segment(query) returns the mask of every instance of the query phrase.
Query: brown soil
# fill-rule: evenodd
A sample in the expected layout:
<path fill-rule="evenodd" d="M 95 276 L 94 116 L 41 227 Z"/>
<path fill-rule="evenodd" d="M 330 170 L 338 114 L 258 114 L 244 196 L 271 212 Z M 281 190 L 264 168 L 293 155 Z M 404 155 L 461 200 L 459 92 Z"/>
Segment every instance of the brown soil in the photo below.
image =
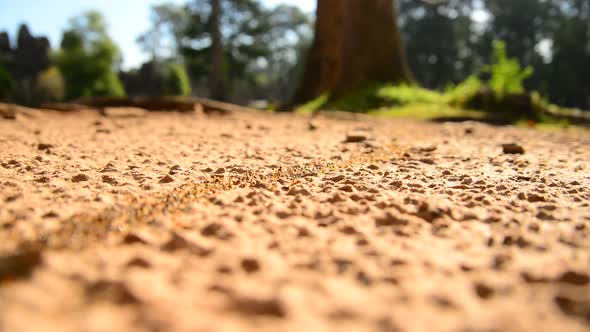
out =
<path fill-rule="evenodd" d="M 408 121 L 350 120 L 322 116 L 310 123 L 307 117 L 240 112 L 229 115 L 166 114 L 133 112 L 93 112 L 57 113 L 28 111 L 0 122 L 0 331 L 573 331 L 587 331 L 590 327 L 590 134 L 582 132 L 543 132 L 512 128 L 495 128 L 480 124 L 432 124 Z"/>

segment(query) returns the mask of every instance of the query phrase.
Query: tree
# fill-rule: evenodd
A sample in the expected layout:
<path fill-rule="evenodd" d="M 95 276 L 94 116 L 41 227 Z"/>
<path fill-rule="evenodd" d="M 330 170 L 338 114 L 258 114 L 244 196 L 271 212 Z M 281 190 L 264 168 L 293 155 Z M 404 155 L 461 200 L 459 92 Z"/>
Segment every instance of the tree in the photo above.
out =
<path fill-rule="evenodd" d="M 590 65 L 590 23 L 590 2 L 577 0 L 549 0 L 550 4 L 556 9 L 545 23 L 549 31 L 545 36 L 550 46 L 550 61 L 539 68 L 539 80 L 544 81 L 543 92 L 547 94 L 553 102 L 570 107 L 577 107 L 590 110 Z"/>
<path fill-rule="evenodd" d="M 313 27 L 311 18 L 297 7 L 286 5 L 281 5 L 266 11 L 258 17 L 264 33 L 259 34 L 255 43 L 266 47 L 266 54 L 258 59 L 253 59 L 247 67 L 248 75 L 253 77 L 257 92 L 256 98 L 263 98 L 271 100 L 287 100 L 293 96 L 302 75 L 305 63 L 304 59 L 311 45 L 313 37 Z"/>
<path fill-rule="evenodd" d="M 124 85 L 126 93 L 130 96 L 155 96 L 163 94 L 164 87 L 164 83 L 167 73 L 167 65 L 162 61 L 151 60 L 141 65 L 140 69 L 133 69 L 129 71 L 120 73 L 121 79 Z"/>
<path fill-rule="evenodd" d="M 0 99 L 7 98 L 12 89 L 14 85 L 14 80 L 11 74 L 6 70 L 6 66 L 10 65 L 12 58 L 12 50 L 10 46 L 10 39 L 8 33 L 3 31 L 4 32 L 0 32 Z"/>
<path fill-rule="evenodd" d="M 7 32 L 6 31 L 2 31 L 1 33 L 0 31 L 0 62 L 2 62 L 6 61 L 12 51 L 11 47 L 10 46 L 10 38 Z"/>
<path fill-rule="evenodd" d="M 190 81 L 188 75 L 184 66 L 177 64 L 171 64 L 168 69 L 168 73 L 164 83 L 164 90 L 165 94 L 169 95 L 180 96 L 186 96 L 190 95 L 191 91 Z"/>
<path fill-rule="evenodd" d="M 190 79 L 184 66 L 175 60 L 169 59 L 168 60 L 150 61 L 143 64 L 140 68 L 121 73 L 121 78 L 125 87 L 126 93 L 130 96 L 188 96 L 192 92 Z"/>
<path fill-rule="evenodd" d="M 125 92 L 116 72 L 116 67 L 120 61 L 118 49 L 107 33 L 106 24 L 102 15 L 96 11 L 89 11 L 78 17 L 71 19 L 68 28 L 63 34 L 61 48 L 56 57 L 56 63 L 65 79 L 66 87 L 66 97 L 70 99 L 95 96 L 123 96 Z"/>
<path fill-rule="evenodd" d="M 210 92 L 210 97 L 219 100 L 226 100 L 225 81 L 223 70 L 223 52 L 221 19 L 222 13 L 221 4 L 220 0 L 211 0 L 211 12 L 209 22 L 211 45 L 211 68 L 209 80 Z"/>
<path fill-rule="evenodd" d="M 190 15 L 190 23 L 182 40 L 182 54 L 188 71 L 193 79 L 205 79 L 209 88 L 218 87 L 210 90 L 212 97 L 217 98 L 243 99 L 236 95 L 241 92 L 234 88 L 240 85 L 249 87 L 250 98 L 259 86 L 275 86 L 278 79 L 283 80 L 285 76 L 278 78 L 279 73 L 287 73 L 295 65 L 297 56 L 296 47 L 305 39 L 305 35 L 310 19 L 294 6 L 281 6 L 271 9 L 265 7 L 257 0 L 193 0 L 188 8 Z M 223 89 L 218 86 L 219 82 L 223 82 Z M 280 71 L 273 70 L 280 67 Z"/>
<path fill-rule="evenodd" d="M 188 6 L 184 5 L 178 5 L 171 3 L 157 5 L 152 7 L 150 17 L 152 23 L 152 27 L 138 38 L 137 42 L 145 53 L 149 53 L 152 57 L 151 61 L 158 61 L 165 58 L 169 58 L 176 59 L 179 55 L 183 37 L 185 37 L 190 18 Z"/>
<path fill-rule="evenodd" d="M 7 33 L 0 33 L 0 66 L 4 66 L 11 78 L 11 89 L 10 98 L 17 102 L 30 105 L 36 103 L 35 87 L 36 79 L 40 72 L 48 68 L 50 64 L 50 45 L 47 37 L 36 37 L 31 34 L 27 25 L 23 24 L 19 26 L 16 42 L 16 46 L 13 50 L 10 45 L 10 40 Z M 7 97 L 6 91 L 4 94 Z"/>
<path fill-rule="evenodd" d="M 479 54 L 489 56 L 493 53 L 490 48 L 493 40 L 505 40 L 508 54 L 517 58 L 525 65 L 534 66 L 535 74 L 526 82 L 527 90 L 536 90 L 549 97 L 552 102 L 571 107 L 590 108 L 590 99 L 587 92 L 590 88 L 590 70 L 587 64 L 590 60 L 590 2 L 578 0 L 548 0 L 544 1 L 532 0 L 513 1 L 509 0 L 485 0 L 485 7 L 490 16 L 478 52 Z"/>
<path fill-rule="evenodd" d="M 14 82 L 11 76 L 4 68 L 0 63 L 0 99 L 6 98 L 9 94 L 14 86 Z"/>
<path fill-rule="evenodd" d="M 29 80 L 34 81 L 35 77 L 42 71 L 48 68 L 50 64 L 49 54 L 50 50 L 50 43 L 46 37 L 35 37 L 31 34 L 27 25 L 24 24 L 19 27 L 17 38 L 17 46 L 13 53 L 11 68 L 12 66 L 13 76 L 18 80 Z"/>
<path fill-rule="evenodd" d="M 318 0 L 314 42 L 311 49 L 302 83 L 294 99 L 294 103 L 302 103 L 327 93 L 336 98 L 356 89 L 361 88 L 371 82 L 406 82 L 412 80 L 412 76 L 406 64 L 403 52 L 403 47 L 396 19 L 393 0 Z"/>
<path fill-rule="evenodd" d="M 489 0 L 485 2 L 486 8 L 490 14 L 490 21 L 487 27 L 486 33 L 490 37 L 485 40 L 485 47 L 491 47 L 493 40 L 501 40 L 505 42 L 508 54 L 513 54 L 518 55 L 520 61 L 527 65 L 533 65 L 540 57 L 539 53 L 536 51 L 536 47 L 546 35 L 548 25 L 546 24 L 551 5 L 548 1 L 530 0 L 521 0 L 517 1 L 509 0 Z"/>
<path fill-rule="evenodd" d="M 476 34 L 471 16 L 473 9 L 472 0 L 421 1 L 414 0 L 398 0 L 398 17 L 403 38 L 405 42 L 408 63 L 418 82 L 426 88 L 443 88 L 450 83 L 459 83 L 485 63 L 483 60 L 473 54 L 473 38 Z"/>
<path fill-rule="evenodd" d="M 65 83 L 63 77 L 57 67 L 51 67 L 46 70 L 40 73 L 36 80 L 35 93 L 37 101 L 52 101 L 50 102 L 61 101 L 65 96 Z"/>
<path fill-rule="evenodd" d="M 209 95 L 217 99 L 230 99 L 234 101 L 244 101 L 254 98 L 271 98 L 286 97 L 291 94 L 294 79 L 300 71 L 298 59 L 308 45 L 312 35 L 310 24 L 311 19 L 296 6 L 281 5 L 273 8 L 267 8 L 256 0 L 193 0 L 185 5 L 164 4 L 152 7 L 152 27 L 137 40 L 144 51 L 152 56 L 150 63 L 156 65 L 168 62 L 175 63 L 184 63 L 193 83 L 209 90 Z M 126 84 L 135 86 L 133 72 L 125 75 Z"/>
<path fill-rule="evenodd" d="M 256 43 L 257 35 L 264 32 L 261 27 L 259 18 L 263 12 L 261 5 L 256 0 L 194 0 L 189 7 L 190 21 L 186 31 L 185 42 L 182 47 L 182 52 L 189 71 L 193 77 L 198 78 L 206 77 L 210 96 L 216 99 L 226 99 L 231 92 L 232 81 L 246 76 L 248 66 L 252 60 L 267 54 L 266 49 L 263 45 Z"/>

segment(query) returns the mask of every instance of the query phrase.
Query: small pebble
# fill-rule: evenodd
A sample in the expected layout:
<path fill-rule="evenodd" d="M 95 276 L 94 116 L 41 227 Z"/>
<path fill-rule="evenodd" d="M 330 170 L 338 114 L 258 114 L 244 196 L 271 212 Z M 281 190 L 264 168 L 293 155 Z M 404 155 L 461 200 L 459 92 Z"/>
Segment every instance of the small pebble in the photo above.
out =
<path fill-rule="evenodd" d="M 89 177 L 86 175 L 82 173 L 81 173 L 73 177 L 72 178 L 72 182 L 76 183 L 85 182 L 89 180 Z"/>
<path fill-rule="evenodd" d="M 166 175 L 161 178 L 160 177 L 159 183 L 162 184 L 166 184 L 174 182 L 175 180 L 172 176 L 168 175 Z"/>
<path fill-rule="evenodd" d="M 517 144 L 513 143 L 509 144 L 503 144 L 502 146 L 504 155 L 505 154 L 524 154 L 525 152 L 524 148 L 521 146 Z"/>
<path fill-rule="evenodd" d="M 346 135 L 345 143 L 359 143 L 364 142 L 368 140 L 368 136 L 362 133 L 350 133 Z"/>

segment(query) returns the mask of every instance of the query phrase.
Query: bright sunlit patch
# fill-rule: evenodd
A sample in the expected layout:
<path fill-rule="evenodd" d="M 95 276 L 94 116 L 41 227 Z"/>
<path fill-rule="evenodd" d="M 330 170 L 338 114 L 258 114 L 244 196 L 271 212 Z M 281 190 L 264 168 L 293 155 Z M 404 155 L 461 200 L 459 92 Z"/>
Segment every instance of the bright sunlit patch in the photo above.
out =
<path fill-rule="evenodd" d="M 490 14 L 487 11 L 479 9 L 477 10 L 475 10 L 471 15 L 471 19 L 476 22 L 479 23 L 483 23 L 487 22 L 490 18 Z"/>
<path fill-rule="evenodd" d="M 542 39 L 535 47 L 535 51 L 541 55 L 545 64 L 547 64 L 552 62 L 553 56 L 553 41 L 549 39 Z"/>

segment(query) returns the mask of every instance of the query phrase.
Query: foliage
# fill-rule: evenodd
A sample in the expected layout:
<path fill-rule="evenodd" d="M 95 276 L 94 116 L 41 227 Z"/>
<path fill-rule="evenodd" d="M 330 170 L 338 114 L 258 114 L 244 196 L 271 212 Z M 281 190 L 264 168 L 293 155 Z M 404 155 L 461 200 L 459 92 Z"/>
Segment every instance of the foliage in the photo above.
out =
<path fill-rule="evenodd" d="M 549 96 L 552 102 L 567 106 L 574 106 L 585 109 L 590 111 L 590 65 L 590 23 L 590 2 L 568 0 L 567 5 L 570 10 L 552 19 L 556 28 L 551 33 L 549 37 L 551 41 L 551 61 L 540 66 L 535 66 L 536 72 L 541 74 L 538 78 L 540 91 Z"/>
<path fill-rule="evenodd" d="M 498 41 L 493 44 L 494 54 L 494 61 L 492 65 L 486 67 L 481 71 L 490 72 L 490 78 L 488 82 L 482 81 L 477 74 L 471 75 L 462 82 L 456 85 L 449 85 L 446 89 L 444 93 L 422 88 L 418 86 L 403 85 L 382 87 L 378 92 L 378 96 L 397 105 L 418 104 L 447 104 L 459 106 L 464 106 L 487 86 L 491 89 L 493 94 L 498 101 L 502 101 L 507 94 L 521 94 L 525 92 L 524 85 L 524 81 L 532 75 L 533 70 L 529 67 L 522 69 L 518 60 L 506 57 L 506 45 L 502 42 Z"/>
<path fill-rule="evenodd" d="M 3 98 L 7 96 L 10 92 L 14 85 L 14 81 L 11 75 L 6 71 L 2 65 L 0 65 L 0 98 Z"/>
<path fill-rule="evenodd" d="M 81 97 L 104 96 L 124 96 L 125 92 L 115 70 L 119 60 L 119 52 L 117 47 L 108 35 L 106 25 L 101 14 L 96 11 L 89 11 L 78 17 L 71 19 L 68 29 L 64 32 L 60 49 L 55 58 L 55 62 L 63 75 L 66 83 L 66 99 L 72 99 Z"/>
<path fill-rule="evenodd" d="M 471 14 L 474 9 L 474 1 L 467 0 L 424 1 L 408 0 L 398 0 L 398 14 L 401 32 L 403 36 L 408 63 L 415 77 L 422 86 L 431 89 L 440 89 L 451 83 L 457 83 L 479 66 L 482 59 L 473 56 L 475 37 L 475 25 L 471 18 Z"/>
<path fill-rule="evenodd" d="M 487 87 L 491 90 L 496 100 L 501 101 L 507 94 L 525 94 L 524 81 L 533 74 L 533 70 L 530 66 L 523 69 L 517 59 L 508 57 L 506 53 L 506 44 L 501 41 L 495 41 L 493 45 L 494 52 L 493 63 L 479 71 L 489 73 L 490 79 L 486 82 L 479 78 L 479 74 L 472 74 L 462 82 L 456 85 L 449 85 L 445 92 L 445 102 L 459 106 L 464 106 L 481 91 Z"/>
<path fill-rule="evenodd" d="M 388 118 L 396 118 L 417 119 L 427 121 L 451 121 L 455 120 L 462 121 L 468 119 L 475 121 L 492 122 L 499 121 L 502 123 L 511 123 L 517 126 L 529 128 L 533 127 L 539 130 L 560 130 L 566 128 L 571 128 L 582 129 L 585 127 L 576 127 L 569 120 L 545 114 L 541 114 L 538 119 L 534 120 L 524 118 L 508 119 L 500 118 L 484 111 L 468 110 L 457 107 L 447 105 L 431 104 L 407 104 L 409 105 L 391 107 L 370 111 L 369 114 L 377 117 Z"/>
<path fill-rule="evenodd" d="M 152 55 L 152 61 L 157 61 L 164 58 L 177 58 L 181 49 L 182 41 L 186 34 L 190 22 L 190 18 L 187 5 L 178 5 L 170 3 L 166 3 L 153 6 L 151 10 L 150 18 L 152 25 L 150 29 L 138 37 L 137 42 L 143 51 Z"/>
<path fill-rule="evenodd" d="M 491 77 L 488 84 L 498 99 L 502 99 L 507 94 L 519 94 L 525 92 L 523 82 L 533 74 L 533 70 L 531 66 L 522 69 L 518 60 L 514 58 L 508 58 L 506 51 L 506 46 L 504 42 L 500 41 L 496 41 L 493 43 L 494 55 L 494 61 L 490 68 Z"/>
<path fill-rule="evenodd" d="M 423 88 L 419 86 L 403 84 L 401 85 L 392 85 L 381 88 L 377 91 L 377 96 L 384 100 L 397 105 L 403 105 L 415 103 L 422 104 L 441 104 L 445 102 L 445 96 L 436 91 Z"/>
<path fill-rule="evenodd" d="M 445 93 L 446 101 L 450 104 L 460 106 L 464 105 L 479 92 L 484 87 L 484 83 L 475 75 L 471 75 L 466 79 L 457 85 L 452 85 L 448 86 Z"/>
<path fill-rule="evenodd" d="M 4 68 L 0 74 L 0 97 L 10 98 L 12 102 L 28 105 L 35 105 L 35 81 L 40 72 L 48 68 L 50 64 L 50 47 L 49 40 L 43 36 L 33 36 L 26 24 L 21 24 L 18 29 L 17 35 L 13 44 L 11 45 L 9 35 L 5 32 L 0 32 L 0 65 Z"/>
<path fill-rule="evenodd" d="M 381 84 L 371 82 L 365 86 L 355 90 L 340 97 L 331 100 L 327 103 L 327 107 L 331 109 L 352 112 L 365 112 L 370 109 L 376 108 L 382 106 L 384 101 L 378 94 L 378 92 L 381 88 Z"/>
<path fill-rule="evenodd" d="M 330 97 L 330 95 L 328 94 L 323 94 L 317 98 L 306 103 L 296 108 L 295 112 L 301 114 L 310 114 L 322 108 L 326 104 Z"/>
<path fill-rule="evenodd" d="M 126 95 L 124 87 L 117 74 L 113 71 L 106 72 L 96 80 L 90 90 L 86 92 L 83 96 L 88 97 L 102 96 L 111 97 L 122 97 Z"/>
<path fill-rule="evenodd" d="M 539 93 L 526 94 L 523 82 L 533 73 L 531 68 L 522 69 L 517 59 L 507 58 L 505 44 L 497 41 L 493 46 L 495 51 L 494 63 L 456 85 L 449 85 L 444 92 L 427 89 L 417 85 L 388 85 L 370 84 L 336 100 L 332 100 L 326 95 L 303 106 L 299 110 L 315 110 L 319 108 L 358 112 L 358 111 L 381 115 L 408 117 L 411 111 L 419 112 L 411 116 L 424 119 L 443 118 L 460 118 L 483 119 L 500 123 L 512 122 L 524 118 L 535 121 L 549 121 L 542 115 L 554 107 L 540 97 Z M 479 73 L 490 72 L 489 82 L 479 78 Z M 468 110 L 475 107 L 478 111 Z"/>
<path fill-rule="evenodd" d="M 421 87 L 442 91 L 442 99 L 454 105 L 463 105 L 487 84 L 499 98 L 506 94 L 535 90 L 554 103 L 570 107 L 590 109 L 590 24 L 590 7 L 587 0 L 488 0 L 484 1 L 462 0 L 431 1 L 397 0 L 397 12 L 408 61 Z M 222 25 L 224 52 L 224 74 L 230 83 L 232 101 L 264 98 L 274 100 L 288 98 L 305 63 L 304 54 L 312 39 L 311 19 L 294 6 L 265 7 L 265 2 L 257 0 L 220 0 L 223 8 Z M 66 83 L 65 92 L 67 98 L 104 94 L 119 95 L 124 94 L 116 74 L 120 58 L 118 50 L 107 34 L 105 21 L 97 12 L 90 12 L 71 20 L 65 31 L 62 44 L 49 64 L 49 42 L 42 36 L 33 36 L 26 25 L 19 26 L 11 44 L 7 33 L 0 33 L 0 62 L 8 72 L 0 69 L 0 95 L 11 89 L 10 97 L 24 103 L 34 102 L 37 76 L 51 65 L 58 67 Z M 138 38 L 140 48 L 164 66 L 147 89 L 145 75 L 136 77 L 137 94 L 161 94 L 169 62 L 183 62 L 193 81 L 206 87 L 210 62 L 210 0 L 192 0 L 178 5 L 166 3 L 152 7 L 151 16 L 152 27 Z M 440 97 L 411 86 L 398 87 L 376 87 L 345 96 L 340 104 L 334 102 L 324 106 L 350 108 L 374 107 L 377 101 L 385 105 L 415 101 L 422 103 L 439 103 Z M 494 63 L 487 68 L 490 79 L 481 77 L 479 70 L 485 63 Z M 502 47 L 493 40 L 502 40 L 507 43 Z M 388 97 L 388 89 L 400 97 Z"/>
<path fill-rule="evenodd" d="M 285 99 L 291 85 L 297 85 L 292 82 L 298 70 L 293 70 L 298 63 L 301 46 L 309 44 L 311 39 L 311 21 L 298 7 L 282 5 L 269 10 L 258 0 L 221 0 L 222 11 L 221 22 L 223 53 L 223 79 L 229 83 L 229 90 L 239 82 L 255 88 L 263 87 L 265 98 L 270 94 L 281 93 Z M 210 74 L 211 50 L 210 0 L 195 0 L 187 8 L 189 19 L 180 49 L 190 75 L 195 79 L 208 78 Z M 258 97 L 254 94 L 251 98 Z"/>
<path fill-rule="evenodd" d="M 413 104 L 401 105 L 374 110 L 369 112 L 370 115 L 374 115 L 379 117 L 394 118 L 408 118 L 428 121 L 440 119 L 463 119 L 484 120 L 490 115 L 487 113 L 482 111 L 468 110 L 444 104 L 417 104 Z"/>
<path fill-rule="evenodd" d="M 171 64 L 168 68 L 168 72 L 166 78 L 164 82 L 164 93 L 168 95 L 186 96 L 190 95 L 191 91 L 191 87 L 190 82 L 188 75 L 184 66 L 177 64 Z"/>
<path fill-rule="evenodd" d="M 402 105 L 400 106 L 415 104 L 425 105 L 426 104 L 443 106 L 441 105 L 464 106 L 467 101 L 477 94 L 484 87 L 484 83 L 475 75 L 471 75 L 462 82 L 456 85 L 450 85 L 446 88 L 445 92 L 441 92 L 424 88 L 417 85 L 391 85 L 380 88 L 377 94 L 387 105 Z"/>
<path fill-rule="evenodd" d="M 45 36 L 36 37 L 32 35 L 26 24 L 21 24 L 18 30 L 16 41 L 16 46 L 12 51 L 11 61 L 7 66 L 14 78 L 17 82 L 27 80 L 32 81 L 42 71 L 46 69 L 50 66 L 50 46 L 49 41 Z"/>
<path fill-rule="evenodd" d="M 383 85 L 375 83 L 370 83 L 364 87 L 343 96 L 339 98 L 330 100 L 330 95 L 326 94 L 299 107 L 297 111 L 303 113 L 314 111 L 320 108 L 356 112 L 364 112 L 385 107 L 409 105 L 410 104 L 433 104 L 442 105 L 447 102 L 447 96 L 434 90 L 429 90 L 416 85 L 401 84 L 397 85 Z"/>
<path fill-rule="evenodd" d="M 457 84 L 465 77 L 477 71 L 494 57 L 493 40 L 502 40 L 506 42 L 506 53 L 516 58 L 525 68 L 531 65 L 535 70 L 534 75 L 530 76 L 524 85 L 524 90 L 537 90 L 553 102 L 566 106 L 590 109 L 590 65 L 590 24 L 590 8 L 588 1 L 572 0 L 488 0 L 484 1 L 462 0 L 430 1 L 398 0 L 398 15 L 409 64 L 418 82 L 426 88 L 441 89 L 450 83 Z"/>
<path fill-rule="evenodd" d="M 164 82 L 168 73 L 169 63 L 162 61 L 150 61 L 141 65 L 141 67 L 137 69 L 133 69 L 129 71 L 121 72 L 121 79 L 124 85 L 126 93 L 130 96 L 158 96 L 164 94 Z"/>
<path fill-rule="evenodd" d="M 36 83 L 35 91 L 38 100 L 43 101 L 61 101 L 65 96 L 65 84 L 64 79 L 61 73 L 57 67 L 51 67 L 46 70 L 40 73 L 37 78 Z"/>

